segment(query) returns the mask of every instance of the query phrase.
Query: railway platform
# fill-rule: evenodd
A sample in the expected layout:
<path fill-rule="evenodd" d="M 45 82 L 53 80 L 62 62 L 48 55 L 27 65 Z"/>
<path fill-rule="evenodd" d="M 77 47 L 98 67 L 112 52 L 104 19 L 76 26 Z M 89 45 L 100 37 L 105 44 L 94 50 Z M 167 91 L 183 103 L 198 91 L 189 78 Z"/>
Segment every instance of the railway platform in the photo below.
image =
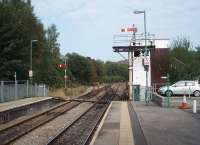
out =
<path fill-rule="evenodd" d="M 145 102 L 135 102 L 131 101 L 127 102 L 118 102 L 113 101 L 109 107 L 96 132 L 90 144 L 91 145 L 162 145 L 199 145 L 200 140 L 199 136 L 200 130 L 200 126 L 199 122 L 200 118 L 199 111 L 195 114 L 192 114 L 190 110 L 181 110 L 177 108 L 163 108 L 152 102 L 146 106 Z"/>
<path fill-rule="evenodd" d="M 113 101 L 109 107 L 102 120 L 102 121 L 97 129 L 97 130 L 90 144 L 91 145 L 134 145 L 134 140 L 131 122 L 129 112 L 128 106 L 128 102 L 125 102 Z"/>
<path fill-rule="evenodd" d="M 52 97 L 34 97 L 30 98 L 27 98 L 14 101 L 7 102 L 1 103 L 0 104 L 0 113 L 2 113 L 2 112 L 18 108 L 26 106 L 31 104 L 40 102 L 45 101 L 52 99 Z"/>
<path fill-rule="evenodd" d="M 147 141 L 148 145 L 198 145 L 200 144 L 200 140 L 199 136 L 200 132 L 200 123 L 199 125 L 200 117 L 200 111 L 195 114 L 193 114 L 190 110 L 190 109 L 183 110 L 176 108 L 163 108 L 152 102 L 151 101 L 149 105 L 145 105 L 145 102 L 134 102 L 134 108 L 137 113 L 138 118 L 144 134 Z"/>

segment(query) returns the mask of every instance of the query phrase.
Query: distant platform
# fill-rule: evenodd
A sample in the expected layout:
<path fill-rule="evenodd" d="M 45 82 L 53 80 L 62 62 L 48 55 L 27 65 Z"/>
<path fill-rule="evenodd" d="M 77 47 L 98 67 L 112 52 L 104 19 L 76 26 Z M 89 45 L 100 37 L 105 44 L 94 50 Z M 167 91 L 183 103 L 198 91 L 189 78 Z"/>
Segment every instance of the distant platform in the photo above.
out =
<path fill-rule="evenodd" d="M 33 97 L 31 98 L 27 98 L 14 101 L 7 102 L 1 103 L 0 104 L 0 113 L 3 112 L 14 109 L 26 106 L 31 104 L 36 103 L 43 101 L 45 101 L 53 98 L 51 97 Z"/>

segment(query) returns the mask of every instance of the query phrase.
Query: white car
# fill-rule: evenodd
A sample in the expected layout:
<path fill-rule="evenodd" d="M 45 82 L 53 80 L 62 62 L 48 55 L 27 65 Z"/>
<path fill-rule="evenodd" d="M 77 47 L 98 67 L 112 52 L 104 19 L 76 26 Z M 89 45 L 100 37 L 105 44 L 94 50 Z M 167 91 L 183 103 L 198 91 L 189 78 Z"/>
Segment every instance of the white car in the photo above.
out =
<path fill-rule="evenodd" d="M 196 97 L 200 97 L 200 83 L 199 85 L 198 81 L 181 81 L 177 82 L 174 84 L 170 86 L 169 85 L 169 90 L 167 90 L 167 86 L 160 87 L 158 91 L 158 93 L 166 95 L 169 94 L 170 96 L 175 95 L 181 95 L 185 94 L 187 95 L 191 94 L 189 95 L 194 95 Z"/>

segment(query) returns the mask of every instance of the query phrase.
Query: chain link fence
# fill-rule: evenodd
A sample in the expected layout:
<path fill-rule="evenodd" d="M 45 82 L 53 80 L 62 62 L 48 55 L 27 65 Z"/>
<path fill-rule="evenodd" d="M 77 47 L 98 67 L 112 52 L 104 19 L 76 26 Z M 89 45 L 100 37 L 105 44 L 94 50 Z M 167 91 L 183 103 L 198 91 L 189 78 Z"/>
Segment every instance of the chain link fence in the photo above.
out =
<path fill-rule="evenodd" d="M 48 94 L 48 89 L 46 85 L 44 84 L 30 84 L 28 80 L 19 80 L 15 81 L 0 81 L 0 102 L 5 102 L 10 101 L 17 100 L 30 97 L 46 97 Z"/>

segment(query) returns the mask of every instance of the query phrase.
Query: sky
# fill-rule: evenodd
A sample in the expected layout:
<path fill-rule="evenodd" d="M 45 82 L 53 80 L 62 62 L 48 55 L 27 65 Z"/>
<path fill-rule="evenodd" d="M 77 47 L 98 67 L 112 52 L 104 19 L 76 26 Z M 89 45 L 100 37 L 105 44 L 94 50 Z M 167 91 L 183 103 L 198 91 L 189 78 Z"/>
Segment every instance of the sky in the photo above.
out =
<path fill-rule="evenodd" d="M 97 59 L 115 61 L 121 60 L 123 58 L 118 54 L 117 54 L 112 51 L 113 41 L 113 35 L 120 34 L 121 28 L 132 26 L 134 24 L 138 29 L 138 33 L 144 33 L 143 15 L 132 14 L 134 10 L 146 10 L 147 32 L 151 34 L 155 34 L 157 38 L 168 38 L 172 41 L 178 37 L 185 37 L 191 40 L 194 46 L 200 45 L 200 41 L 199 37 L 200 31 L 200 0 L 124 0 L 48 0 L 31 0 L 34 7 L 34 11 L 46 28 L 52 24 L 55 24 L 60 34 L 58 41 L 60 45 L 61 54 L 64 54 L 74 52 Z"/>

